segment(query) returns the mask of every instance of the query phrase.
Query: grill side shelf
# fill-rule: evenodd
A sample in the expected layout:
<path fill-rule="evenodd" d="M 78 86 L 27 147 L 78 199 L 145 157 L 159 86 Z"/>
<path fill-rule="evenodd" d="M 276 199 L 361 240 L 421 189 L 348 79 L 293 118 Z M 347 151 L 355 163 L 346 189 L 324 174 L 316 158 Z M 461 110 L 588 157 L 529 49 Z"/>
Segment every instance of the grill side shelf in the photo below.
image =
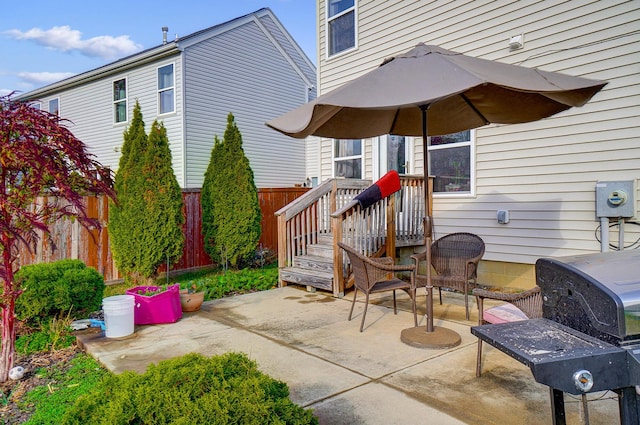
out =
<path fill-rule="evenodd" d="M 630 386 L 627 354 L 627 350 L 600 340 L 550 320 L 542 318 L 507 323 L 476 326 L 471 328 L 472 334 L 522 363 L 530 368 L 536 381 L 556 389 L 576 395 L 583 394 L 575 386 L 573 374 L 582 369 L 590 371 L 594 380 L 594 385 L 590 392 L 621 388 Z"/>

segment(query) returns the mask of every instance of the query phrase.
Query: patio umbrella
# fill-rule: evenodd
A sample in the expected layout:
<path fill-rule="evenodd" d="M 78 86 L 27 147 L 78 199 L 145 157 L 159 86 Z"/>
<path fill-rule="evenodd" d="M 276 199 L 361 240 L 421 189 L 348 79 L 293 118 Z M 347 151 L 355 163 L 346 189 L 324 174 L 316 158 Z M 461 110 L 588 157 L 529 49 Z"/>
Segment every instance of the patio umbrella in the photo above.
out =
<path fill-rule="evenodd" d="M 331 91 L 304 105 L 266 123 L 269 127 L 295 138 L 304 138 L 310 135 L 342 139 L 357 139 L 389 134 L 409 136 L 422 136 L 424 142 L 425 196 L 425 240 L 427 260 L 430 264 L 431 226 L 428 186 L 429 166 L 427 146 L 427 137 L 431 135 L 443 135 L 479 127 L 492 123 L 503 124 L 525 123 L 548 117 L 575 106 L 582 106 L 608 83 L 601 81 L 593 80 L 472 57 L 431 45 L 420 44 L 405 53 L 387 59 L 377 68 Z M 417 338 L 419 346 L 450 346 L 459 344 L 459 335 L 433 326 L 433 302 L 429 267 L 427 267 L 427 331 L 406 330 L 409 339 Z"/>

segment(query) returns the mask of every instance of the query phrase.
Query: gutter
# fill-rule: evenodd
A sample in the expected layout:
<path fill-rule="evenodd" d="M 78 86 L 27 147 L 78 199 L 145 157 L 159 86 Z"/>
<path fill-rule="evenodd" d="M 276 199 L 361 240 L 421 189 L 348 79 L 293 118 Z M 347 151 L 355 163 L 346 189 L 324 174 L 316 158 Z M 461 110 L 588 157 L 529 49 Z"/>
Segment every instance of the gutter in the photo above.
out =
<path fill-rule="evenodd" d="M 149 49 L 140 53 L 132 55 L 95 69 L 28 92 L 20 95 L 16 96 L 16 100 L 32 100 L 37 98 L 49 96 L 62 90 L 66 90 L 98 80 L 110 75 L 125 71 L 135 67 L 167 57 L 179 53 L 182 49 L 178 46 L 178 42 L 174 41 L 165 45 Z"/>

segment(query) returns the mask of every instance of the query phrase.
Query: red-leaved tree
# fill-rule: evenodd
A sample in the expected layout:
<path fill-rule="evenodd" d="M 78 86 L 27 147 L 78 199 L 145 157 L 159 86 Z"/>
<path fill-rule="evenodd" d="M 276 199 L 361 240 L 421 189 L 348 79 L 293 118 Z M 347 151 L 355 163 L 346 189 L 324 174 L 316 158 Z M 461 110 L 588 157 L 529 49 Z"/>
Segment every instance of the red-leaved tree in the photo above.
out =
<path fill-rule="evenodd" d="M 35 108 L 29 104 L 13 100 L 10 95 L 0 97 L 0 251 L 1 255 L 0 276 L 2 283 L 0 298 L 0 307 L 2 311 L 2 349 L 0 355 L 0 382 L 6 381 L 15 360 L 15 302 L 22 292 L 19 282 L 15 281 L 14 276 L 18 268 L 16 263 L 20 244 L 24 244 L 30 251 L 34 250 L 40 234 L 50 237 L 49 226 L 61 219 L 76 219 L 88 229 L 101 227 L 97 219 L 88 218 L 84 196 L 104 194 L 115 199 L 110 170 L 97 162 L 86 150 L 85 144 L 71 133 L 64 120 L 53 114 Z"/>

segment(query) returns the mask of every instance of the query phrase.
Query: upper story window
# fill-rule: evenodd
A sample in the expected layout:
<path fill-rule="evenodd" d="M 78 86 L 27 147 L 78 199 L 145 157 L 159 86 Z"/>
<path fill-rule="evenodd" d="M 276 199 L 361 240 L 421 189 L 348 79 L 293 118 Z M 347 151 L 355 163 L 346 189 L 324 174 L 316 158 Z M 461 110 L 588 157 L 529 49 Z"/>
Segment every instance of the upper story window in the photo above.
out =
<path fill-rule="evenodd" d="M 41 110 L 41 103 L 39 102 L 34 102 L 30 103 L 30 106 L 35 109 L 37 110 Z"/>
<path fill-rule="evenodd" d="M 328 56 L 332 56 L 356 46 L 356 13 L 355 0 L 329 0 L 327 12 L 327 46 Z"/>
<path fill-rule="evenodd" d="M 127 100 L 126 79 L 121 79 L 113 82 L 113 92 L 114 114 L 114 122 L 116 123 L 127 122 Z"/>
<path fill-rule="evenodd" d="M 431 175 L 435 176 L 434 185 L 434 193 L 449 193 L 472 194 L 472 183 L 475 172 L 473 157 L 473 139 L 475 135 L 470 129 L 462 132 L 441 136 L 432 136 L 430 139 L 430 144 L 428 148 L 429 154 L 429 170 Z"/>
<path fill-rule="evenodd" d="M 49 105 L 48 111 L 51 113 L 59 116 L 60 109 L 59 106 L 59 98 L 55 98 L 50 100 L 49 101 Z"/>
<path fill-rule="evenodd" d="M 361 139 L 334 139 L 334 177 L 339 177 L 361 179 L 362 177 L 362 143 Z"/>
<path fill-rule="evenodd" d="M 175 90 L 174 67 L 173 63 L 159 68 L 158 69 L 158 113 L 163 114 L 170 113 L 175 111 Z"/>

